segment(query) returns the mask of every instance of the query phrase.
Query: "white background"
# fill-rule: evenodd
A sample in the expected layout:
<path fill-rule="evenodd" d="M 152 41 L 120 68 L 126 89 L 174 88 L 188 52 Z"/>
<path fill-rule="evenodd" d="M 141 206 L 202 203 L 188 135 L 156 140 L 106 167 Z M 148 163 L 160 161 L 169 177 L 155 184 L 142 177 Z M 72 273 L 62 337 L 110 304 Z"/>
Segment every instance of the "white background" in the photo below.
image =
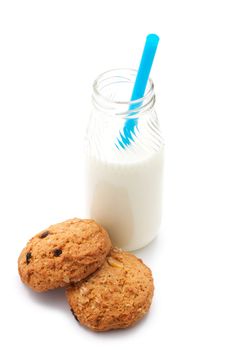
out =
<path fill-rule="evenodd" d="M 117 349 L 152 347 L 158 350 L 169 349 L 233 349 L 233 209 L 233 102 L 232 97 L 233 77 L 232 18 L 231 1 L 180 0 L 138 1 L 102 1 L 0 0 L 0 9 L 0 236 L 1 240 L 0 265 L 1 273 L 0 308 L 1 328 L 0 349 Z M 63 290 L 38 295 L 30 291 L 20 283 L 17 273 L 17 257 L 28 239 L 38 231 L 53 223 L 76 216 L 85 217 L 85 200 L 83 164 L 83 140 L 90 109 L 91 84 L 94 78 L 103 71 L 119 67 L 137 68 L 146 35 L 155 31 L 161 38 L 151 76 L 155 82 L 157 98 L 157 109 L 166 143 L 166 155 L 163 226 L 158 240 L 137 253 L 152 268 L 156 286 L 156 295 L 149 315 L 135 327 L 129 330 L 97 334 L 80 327 L 73 318 L 66 303 Z"/>

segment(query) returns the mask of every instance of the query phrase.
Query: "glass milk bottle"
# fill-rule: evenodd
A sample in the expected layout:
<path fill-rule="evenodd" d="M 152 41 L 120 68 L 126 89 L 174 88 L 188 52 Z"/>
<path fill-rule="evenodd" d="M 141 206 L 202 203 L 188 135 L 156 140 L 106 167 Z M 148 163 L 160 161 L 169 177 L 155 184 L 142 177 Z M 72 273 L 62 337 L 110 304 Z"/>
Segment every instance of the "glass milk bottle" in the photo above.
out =
<path fill-rule="evenodd" d="M 95 81 L 93 85 L 92 106 L 92 111 L 89 121 L 86 138 L 87 202 L 87 208 L 89 217 L 94 219 L 107 229 L 109 233 L 114 246 L 127 250 L 135 250 L 143 247 L 152 241 L 157 235 L 161 221 L 161 208 L 164 146 L 155 109 L 155 101 L 154 86 L 152 80 L 148 81 L 146 91 L 142 99 L 135 101 L 129 101 L 136 77 L 137 71 L 129 69 L 116 69 L 101 74 Z M 126 123 L 133 123 L 130 133 L 125 130 Z"/>

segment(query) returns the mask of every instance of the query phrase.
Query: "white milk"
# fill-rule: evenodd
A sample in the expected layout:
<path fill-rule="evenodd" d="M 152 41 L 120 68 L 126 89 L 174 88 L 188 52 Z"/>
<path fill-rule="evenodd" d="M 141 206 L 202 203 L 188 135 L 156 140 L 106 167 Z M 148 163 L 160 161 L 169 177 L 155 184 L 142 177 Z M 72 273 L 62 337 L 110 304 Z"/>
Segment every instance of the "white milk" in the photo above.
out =
<path fill-rule="evenodd" d="M 163 145 L 158 151 L 154 150 L 148 156 L 135 159 L 129 155 L 128 161 L 121 162 L 117 160 L 111 163 L 108 161 L 104 161 L 93 156 L 88 156 L 87 161 L 87 204 L 90 217 L 93 218 L 107 229 L 114 245 L 127 250 L 136 250 L 146 245 L 151 242 L 158 232 L 161 220 L 161 210 L 163 159 Z"/>

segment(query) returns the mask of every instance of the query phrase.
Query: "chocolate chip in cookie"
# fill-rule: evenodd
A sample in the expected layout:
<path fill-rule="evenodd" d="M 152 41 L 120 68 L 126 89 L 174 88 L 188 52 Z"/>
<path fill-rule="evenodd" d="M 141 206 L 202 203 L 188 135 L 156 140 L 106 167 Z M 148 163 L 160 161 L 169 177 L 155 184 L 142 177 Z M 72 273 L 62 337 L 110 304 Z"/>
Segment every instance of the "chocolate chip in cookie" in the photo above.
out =
<path fill-rule="evenodd" d="M 40 235 L 41 240 L 42 239 L 46 237 L 49 235 L 49 231 L 46 231 L 44 232 Z"/>
<path fill-rule="evenodd" d="M 32 256 L 31 252 L 28 252 L 26 255 L 26 264 L 28 265 L 30 262 Z"/>
<path fill-rule="evenodd" d="M 54 256 L 57 257 L 61 255 L 62 254 L 62 250 L 60 249 L 55 249 L 54 252 Z"/>

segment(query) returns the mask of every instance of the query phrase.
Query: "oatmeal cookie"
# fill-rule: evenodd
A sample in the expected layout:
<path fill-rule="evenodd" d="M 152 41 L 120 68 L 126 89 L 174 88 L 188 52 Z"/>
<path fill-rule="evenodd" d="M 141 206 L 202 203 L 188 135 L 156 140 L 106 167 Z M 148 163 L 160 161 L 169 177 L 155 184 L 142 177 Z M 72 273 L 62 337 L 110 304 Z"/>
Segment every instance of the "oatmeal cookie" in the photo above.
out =
<path fill-rule="evenodd" d="M 124 328 L 131 326 L 141 319 L 148 311 L 150 307 L 154 290 L 153 279 L 150 269 L 139 259 L 135 256 L 127 252 L 114 248 L 107 257 L 103 265 L 94 273 L 83 281 L 67 288 L 66 295 L 73 314 L 78 321 L 83 325 L 95 331 L 105 331 L 113 329 Z"/>

